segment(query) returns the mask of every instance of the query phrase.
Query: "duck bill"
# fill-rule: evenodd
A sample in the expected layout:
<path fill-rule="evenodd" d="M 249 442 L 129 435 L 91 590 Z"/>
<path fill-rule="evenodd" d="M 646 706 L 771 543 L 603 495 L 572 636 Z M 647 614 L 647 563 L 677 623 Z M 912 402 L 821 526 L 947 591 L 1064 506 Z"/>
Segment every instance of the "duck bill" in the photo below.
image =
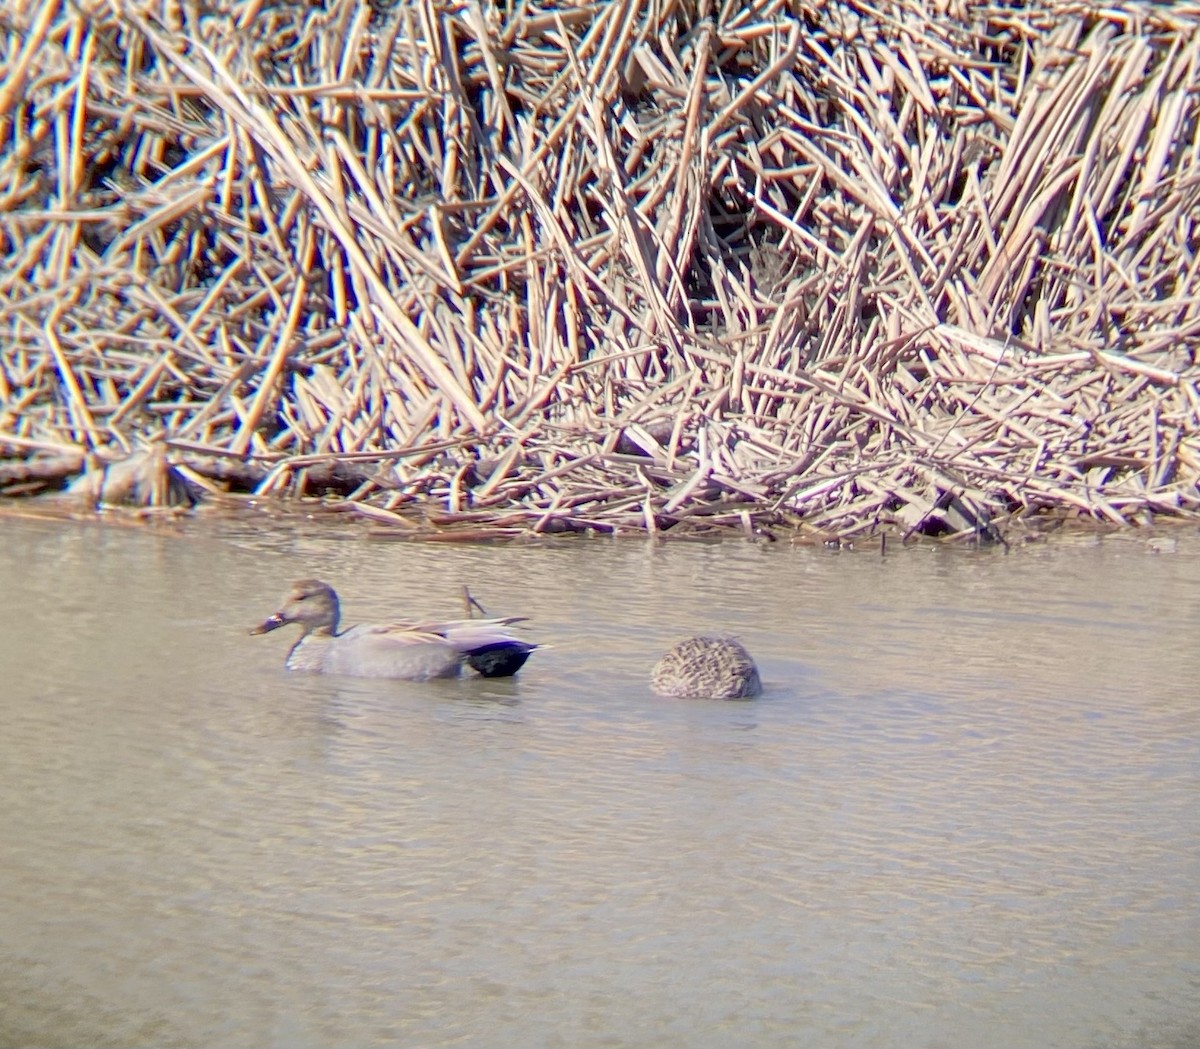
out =
<path fill-rule="evenodd" d="M 277 612 L 250 630 L 250 635 L 260 635 L 270 632 L 287 624 L 288 621 L 282 613 Z"/>

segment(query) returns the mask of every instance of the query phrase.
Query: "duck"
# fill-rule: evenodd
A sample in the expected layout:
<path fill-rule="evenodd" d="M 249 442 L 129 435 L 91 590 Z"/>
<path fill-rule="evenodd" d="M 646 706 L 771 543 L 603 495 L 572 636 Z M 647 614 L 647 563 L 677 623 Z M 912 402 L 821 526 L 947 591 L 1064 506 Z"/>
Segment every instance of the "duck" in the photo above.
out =
<path fill-rule="evenodd" d="M 443 621 L 401 621 L 385 625 L 360 624 L 339 632 L 340 604 L 336 591 L 328 584 L 315 578 L 296 581 L 282 599 L 278 610 L 249 631 L 251 635 L 262 635 L 293 623 L 302 627 L 302 634 L 289 651 L 284 665 L 291 671 L 361 677 L 419 681 L 456 677 L 468 668 L 485 677 L 509 677 L 517 674 L 537 645 L 516 638 L 508 628 L 525 617 L 487 618 Z"/>
<path fill-rule="evenodd" d="M 762 687 L 757 667 L 745 647 L 735 637 L 700 635 L 684 639 L 667 651 L 651 671 L 651 690 L 662 696 L 685 698 L 740 699 L 760 695 Z"/>

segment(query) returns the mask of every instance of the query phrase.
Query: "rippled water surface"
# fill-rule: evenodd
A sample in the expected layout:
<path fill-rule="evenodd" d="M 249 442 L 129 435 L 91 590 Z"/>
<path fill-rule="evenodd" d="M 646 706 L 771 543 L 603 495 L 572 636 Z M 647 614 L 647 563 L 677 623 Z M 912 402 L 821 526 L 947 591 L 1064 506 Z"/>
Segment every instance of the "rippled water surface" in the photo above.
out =
<path fill-rule="evenodd" d="M 1200 599 L 1200 537 L 1151 545 L 1133 536 L 982 552 L 937 548 L 838 553 L 776 544 L 654 545 L 638 540 L 480 546 L 375 543 L 352 531 L 306 533 L 245 520 L 160 529 L 0 520 L 0 830 L 0 1046 L 898 1047 L 1180 1047 L 1200 1045 L 1200 707 L 1195 671 Z M 347 623 L 413 614 L 460 615 L 463 584 L 494 612 L 530 615 L 529 637 L 545 644 L 517 680 L 417 684 L 293 676 L 282 670 L 286 633 L 248 637 L 294 577 L 316 575 L 338 586 Z M 651 696 L 645 678 L 657 654 L 686 632 L 715 628 L 738 633 L 759 661 L 767 691 L 755 702 L 672 701 Z"/>

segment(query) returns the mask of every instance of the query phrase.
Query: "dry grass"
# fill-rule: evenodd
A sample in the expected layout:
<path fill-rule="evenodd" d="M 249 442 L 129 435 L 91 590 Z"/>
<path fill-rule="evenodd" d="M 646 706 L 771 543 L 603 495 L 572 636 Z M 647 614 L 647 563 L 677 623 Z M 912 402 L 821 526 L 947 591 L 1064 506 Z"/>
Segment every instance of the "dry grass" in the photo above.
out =
<path fill-rule="evenodd" d="M 960 527 L 1043 509 L 1118 523 L 1200 512 L 1200 370 L 1200 7 L 1193 5 L 969 4 L 863 3 L 460 4 L 146 3 L 17 1 L 0 12 L 0 335 L 0 484 L 27 493 L 82 463 L 163 441 L 188 475 L 253 493 L 322 494 L 388 525 L 508 529 L 702 532 L 778 525 L 834 536 L 928 529 L 952 497 Z"/>

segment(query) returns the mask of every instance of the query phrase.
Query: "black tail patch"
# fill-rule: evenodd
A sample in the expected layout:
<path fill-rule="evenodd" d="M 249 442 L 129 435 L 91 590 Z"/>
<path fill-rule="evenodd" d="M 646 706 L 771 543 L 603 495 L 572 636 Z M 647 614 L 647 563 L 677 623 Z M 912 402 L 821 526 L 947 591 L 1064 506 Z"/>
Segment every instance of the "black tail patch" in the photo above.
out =
<path fill-rule="evenodd" d="M 492 643 L 475 649 L 466 654 L 466 663 L 484 677 L 506 677 L 515 675 L 525 663 L 537 646 L 521 641 L 512 640 Z"/>

